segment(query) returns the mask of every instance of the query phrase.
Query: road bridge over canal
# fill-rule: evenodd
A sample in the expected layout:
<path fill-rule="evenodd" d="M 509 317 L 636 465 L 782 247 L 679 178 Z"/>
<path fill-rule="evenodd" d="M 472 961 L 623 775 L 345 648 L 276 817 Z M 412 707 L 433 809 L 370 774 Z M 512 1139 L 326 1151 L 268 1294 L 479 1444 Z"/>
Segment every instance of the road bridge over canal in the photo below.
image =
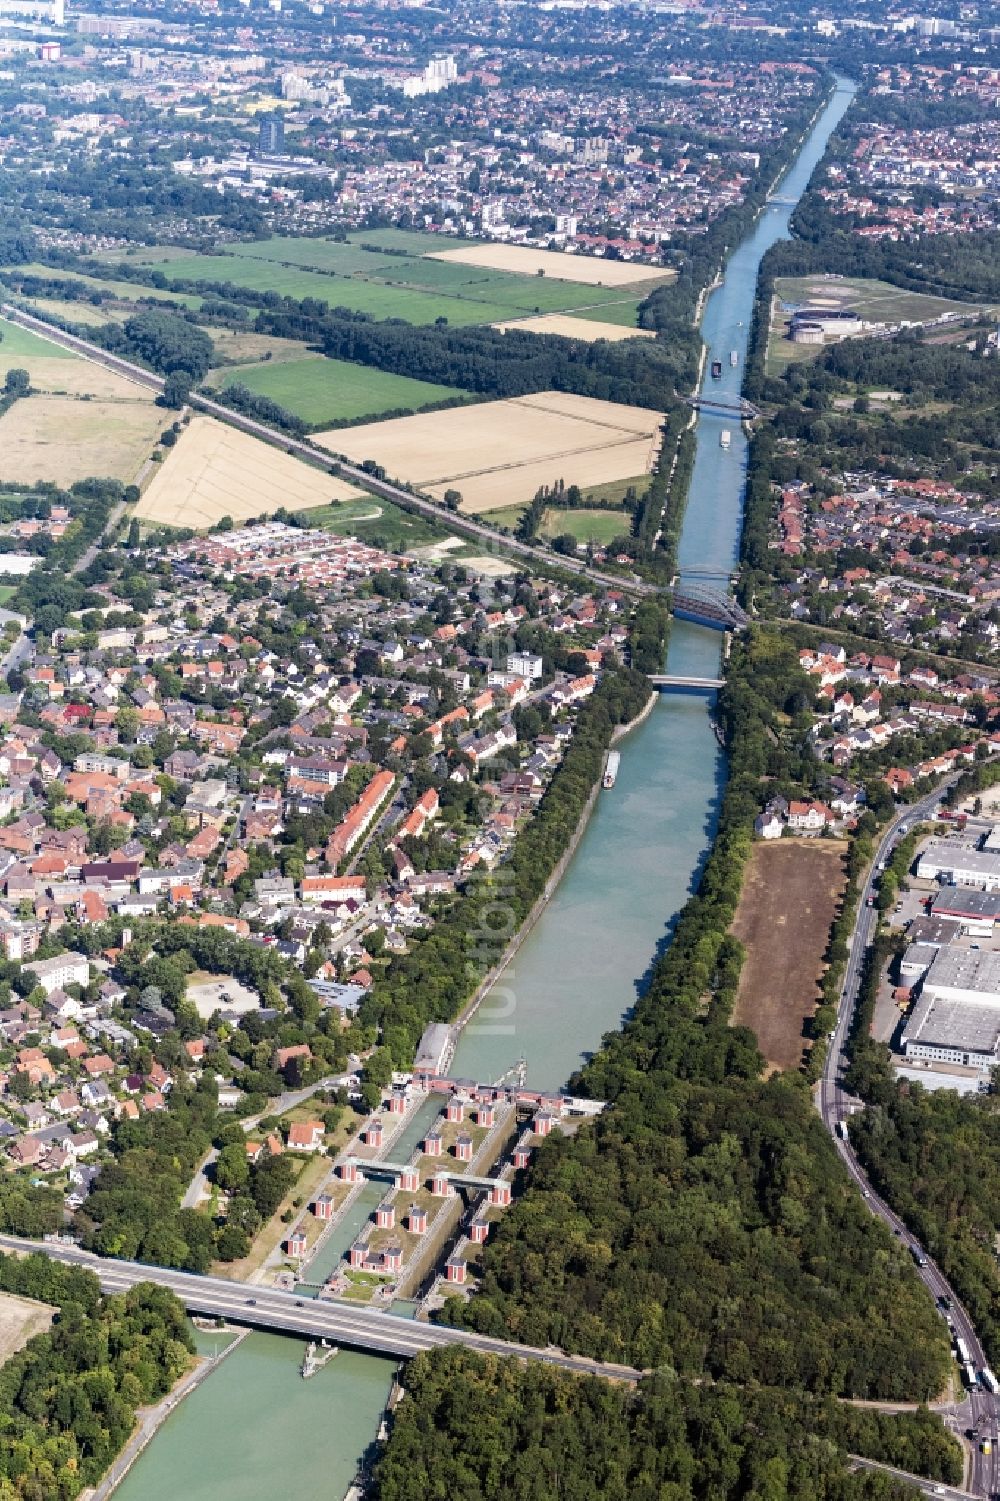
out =
<path fill-rule="evenodd" d="M 193 1274 L 138 1263 L 99 1258 L 74 1243 L 58 1239 L 35 1241 L 0 1235 L 0 1251 L 36 1252 L 95 1273 L 105 1293 L 119 1293 L 147 1281 L 170 1289 L 190 1313 L 265 1330 L 334 1343 L 375 1354 L 408 1359 L 424 1351 L 460 1344 L 481 1354 L 503 1356 L 555 1366 L 582 1375 L 594 1375 L 613 1380 L 635 1383 L 643 1373 L 634 1368 L 568 1354 L 554 1347 L 537 1348 L 482 1336 L 474 1332 L 415 1322 L 385 1311 L 354 1307 L 333 1300 L 296 1297 L 294 1293 L 236 1283 L 223 1278 Z"/>
<path fill-rule="evenodd" d="M 649 674 L 648 679 L 651 685 L 662 690 L 683 692 L 714 691 L 724 687 L 724 680 L 720 678 L 691 676 L 674 674 Z"/>

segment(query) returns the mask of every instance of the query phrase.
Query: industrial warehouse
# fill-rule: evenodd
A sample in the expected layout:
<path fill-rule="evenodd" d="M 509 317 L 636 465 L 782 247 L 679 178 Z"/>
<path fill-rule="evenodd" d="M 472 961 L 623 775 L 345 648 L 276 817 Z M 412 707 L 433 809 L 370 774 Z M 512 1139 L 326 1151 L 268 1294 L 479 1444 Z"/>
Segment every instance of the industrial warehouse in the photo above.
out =
<path fill-rule="evenodd" d="M 919 914 L 906 924 L 908 944 L 899 961 L 899 1003 L 911 1008 L 902 1026 L 898 1045 L 905 1058 L 926 1065 L 937 1063 L 987 1075 L 1000 1061 L 1000 945 L 995 946 L 996 925 L 1000 920 L 1000 828 L 990 828 L 974 843 L 966 838 L 930 837 L 921 847 L 913 870 L 918 883 L 935 883 L 937 890 L 912 893 L 919 903 Z"/>

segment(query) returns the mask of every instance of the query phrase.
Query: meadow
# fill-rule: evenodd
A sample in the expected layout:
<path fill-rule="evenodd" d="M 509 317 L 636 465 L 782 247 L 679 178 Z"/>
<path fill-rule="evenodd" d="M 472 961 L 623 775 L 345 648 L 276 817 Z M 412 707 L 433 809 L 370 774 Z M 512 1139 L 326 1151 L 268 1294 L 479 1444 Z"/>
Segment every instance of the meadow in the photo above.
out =
<path fill-rule="evenodd" d="M 557 508 L 551 507 L 546 509 L 541 528 L 541 534 L 548 538 L 566 534 L 574 536 L 578 542 L 606 545 L 614 538 L 629 534 L 631 518 L 624 513 L 599 509 L 592 510 L 584 508 Z"/>
<path fill-rule="evenodd" d="M 448 533 L 444 529 L 381 498 L 365 497 L 309 510 L 306 518 L 311 525 L 343 535 L 353 536 L 365 542 L 393 552 L 425 547 L 448 540 Z"/>
<path fill-rule="evenodd" d="M 624 326 L 635 325 L 635 284 L 649 268 L 631 268 L 627 284 L 620 281 L 621 263 L 591 262 L 603 270 L 604 284 L 597 285 L 588 272 L 582 279 L 576 257 L 554 255 L 554 269 L 542 277 L 517 263 L 513 269 L 451 259 L 464 252 L 462 242 L 447 241 L 460 249 L 436 255 L 439 239 L 403 231 L 361 232 L 348 241 L 275 237 L 268 240 L 228 245 L 223 253 L 179 255 L 156 249 L 128 258 L 136 264 L 156 266 L 169 278 L 194 278 L 234 284 L 255 291 L 272 292 L 297 298 L 312 297 L 378 318 L 399 317 L 415 324 L 430 324 L 440 317 L 460 326 L 535 314 L 591 312 L 607 303 L 615 309 L 606 321 Z M 387 255 L 368 246 L 407 252 Z"/>
<path fill-rule="evenodd" d="M 429 383 L 338 360 L 308 357 L 225 369 L 221 374 L 222 386 L 241 383 L 256 393 L 274 401 L 312 425 L 362 418 L 400 409 L 417 410 L 464 394 L 451 387 Z"/>
<path fill-rule="evenodd" d="M 26 369 L 35 393 L 14 403 L 0 420 L 0 480 L 30 483 L 45 479 L 64 486 L 89 476 L 112 477 L 131 483 L 150 452 L 164 423 L 163 413 L 154 405 L 152 392 L 15 324 L 0 320 L 0 384 L 12 367 Z"/>
<path fill-rule="evenodd" d="M 7 370 L 20 364 L 22 368 L 29 368 L 32 362 L 41 359 L 76 360 L 75 356 L 68 350 L 12 322 L 0 318 L 0 373 L 6 375 Z"/>
<path fill-rule="evenodd" d="M 200 308 L 203 299 L 199 295 L 178 293 L 125 280 L 97 278 L 73 271 L 65 271 L 37 263 L 27 263 L 16 268 L 21 272 L 38 277 L 76 283 L 90 291 L 99 291 L 125 301 L 134 301 L 140 298 L 152 299 L 166 303 L 179 303 L 188 308 Z"/>

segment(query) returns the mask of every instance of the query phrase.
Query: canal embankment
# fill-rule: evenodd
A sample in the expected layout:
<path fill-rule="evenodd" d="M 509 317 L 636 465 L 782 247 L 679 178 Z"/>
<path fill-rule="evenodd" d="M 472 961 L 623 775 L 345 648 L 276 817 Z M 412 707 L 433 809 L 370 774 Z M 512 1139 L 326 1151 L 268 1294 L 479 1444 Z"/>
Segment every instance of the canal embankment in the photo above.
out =
<path fill-rule="evenodd" d="M 139 1411 L 137 1428 L 98 1486 L 82 1493 L 82 1501 L 106 1501 L 119 1487 L 136 1461 L 156 1435 L 161 1426 L 176 1408 L 233 1353 L 250 1334 L 250 1329 L 219 1329 L 219 1337 L 228 1336 L 226 1347 L 212 1356 L 201 1356 L 159 1403 Z"/>

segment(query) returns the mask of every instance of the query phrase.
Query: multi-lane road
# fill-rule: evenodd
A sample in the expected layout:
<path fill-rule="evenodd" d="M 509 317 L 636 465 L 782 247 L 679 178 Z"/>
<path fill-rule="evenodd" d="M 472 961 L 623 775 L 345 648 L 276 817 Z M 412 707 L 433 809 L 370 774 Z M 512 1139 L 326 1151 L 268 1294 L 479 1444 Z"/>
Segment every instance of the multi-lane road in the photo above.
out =
<path fill-rule="evenodd" d="M 989 1364 L 973 1322 L 940 1269 L 890 1206 L 876 1193 L 859 1162 L 849 1139 L 842 1138 L 837 1128 L 862 1106 L 860 1101 L 848 1093 L 842 1082 L 848 1066 L 848 1047 L 866 956 L 878 929 L 878 913 L 874 905 L 877 878 L 898 839 L 916 823 L 932 817 L 945 789 L 940 786 L 934 793 L 899 812 L 884 832 L 860 898 L 837 1019 L 817 1097 L 818 1108 L 850 1173 L 872 1212 L 882 1219 L 914 1257 L 916 1270 L 949 1327 L 950 1335 L 964 1339 L 978 1373 Z M 1000 1399 L 984 1388 L 975 1386 L 964 1401 L 944 1411 L 952 1427 L 963 1434 L 970 1429 L 979 1436 L 971 1442 L 971 1493 L 981 1497 L 1000 1496 L 1000 1467 L 995 1443 L 989 1456 L 982 1452 L 981 1439 L 1000 1437 Z"/>
<path fill-rule="evenodd" d="M 568 1354 L 554 1347 L 535 1348 L 448 1327 L 415 1322 L 393 1314 L 326 1300 L 298 1297 L 293 1293 L 237 1283 L 218 1277 L 188 1273 L 139 1263 L 100 1258 L 69 1241 L 51 1239 L 38 1243 L 0 1234 L 0 1251 L 40 1251 L 51 1258 L 93 1270 L 105 1292 L 120 1292 L 147 1281 L 169 1288 L 191 1313 L 320 1340 L 405 1359 L 430 1349 L 459 1345 L 486 1355 L 490 1354 L 549 1364 L 571 1372 L 635 1383 L 642 1373 L 635 1368 Z"/>

